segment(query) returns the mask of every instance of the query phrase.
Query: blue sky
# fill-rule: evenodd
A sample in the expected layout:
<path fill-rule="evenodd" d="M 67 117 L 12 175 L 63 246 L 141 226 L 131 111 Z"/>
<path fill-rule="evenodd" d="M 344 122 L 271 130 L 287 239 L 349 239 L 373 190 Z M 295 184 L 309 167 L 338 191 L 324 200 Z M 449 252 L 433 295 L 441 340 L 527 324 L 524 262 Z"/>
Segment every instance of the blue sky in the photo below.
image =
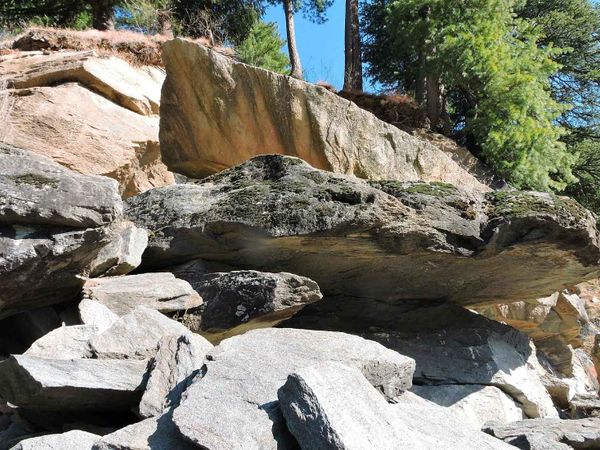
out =
<path fill-rule="evenodd" d="M 298 47 L 306 78 L 311 82 L 326 81 L 341 89 L 343 84 L 344 62 L 344 32 L 345 10 L 345 0 L 336 0 L 327 13 L 328 21 L 321 25 L 315 24 L 304 18 L 301 13 L 295 15 L 296 35 Z M 274 22 L 278 24 L 280 34 L 285 39 L 286 33 L 283 9 L 281 5 L 269 7 L 264 20 L 270 22 Z M 370 90 L 367 82 L 366 88 Z M 287 52 L 287 46 L 283 49 Z"/>

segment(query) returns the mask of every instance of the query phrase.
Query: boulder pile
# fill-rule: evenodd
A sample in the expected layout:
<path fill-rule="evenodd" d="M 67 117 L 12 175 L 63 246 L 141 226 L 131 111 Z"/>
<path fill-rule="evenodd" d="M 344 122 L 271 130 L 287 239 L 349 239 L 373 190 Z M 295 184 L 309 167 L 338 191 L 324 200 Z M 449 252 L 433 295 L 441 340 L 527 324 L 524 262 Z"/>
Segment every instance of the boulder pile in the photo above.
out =
<path fill-rule="evenodd" d="M 163 47 L 168 76 L 162 95 L 160 152 L 171 169 L 190 177 L 180 184 L 157 182 L 151 190 L 144 168 L 109 178 L 92 169 L 59 161 L 58 152 L 78 158 L 72 147 L 44 142 L 54 153 L 25 140 L 0 144 L 0 450 L 168 450 L 173 449 L 250 450 L 537 449 L 600 448 L 600 400 L 594 363 L 600 362 L 600 338 L 592 285 L 573 286 L 600 275 L 600 242 L 595 216 L 571 199 L 545 193 L 492 189 L 436 145 L 402 132 L 320 87 L 244 65 L 192 43 L 174 39 Z M 133 76 L 122 62 L 72 52 L 48 53 L 0 61 L 0 74 L 29 63 L 30 70 L 15 69 L 8 78 L 12 90 L 60 89 L 66 82 L 143 119 L 157 113 L 160 101 L 147 78 Z"/>

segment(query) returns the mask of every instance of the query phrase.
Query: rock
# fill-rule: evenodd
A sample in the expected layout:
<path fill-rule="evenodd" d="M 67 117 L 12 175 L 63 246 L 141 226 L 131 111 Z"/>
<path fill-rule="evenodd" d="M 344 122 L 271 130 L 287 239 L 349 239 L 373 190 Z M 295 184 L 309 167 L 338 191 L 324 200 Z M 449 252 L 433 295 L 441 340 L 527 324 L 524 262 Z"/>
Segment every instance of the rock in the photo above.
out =
<path fill-rule="evenodd" d="M 200 336 L 192 334 L 177 336 L 167 336 L 161 339 L 158 347 L 158 351 L 153 361 L 149 374 L 148 382 L 139 407 L 139 412 L 142 417 L 156 417 L 161 415 L 169 409 L 178 405 L 182 394 L 195 376 L 199 373 L 203 365 L 204 358 L 213 346 L 208 341 Z"/>
<path fill-rule="evenodd" d="M 100 251 L 93 264 L 91 271 L 91 275 L 95 277 L 101 275 L 124 275 L 130 272 L 139 266 L 142 260 L 142 255 L 148 243 L 148 234 L 146 230 L 136 227 L 132 222 L 124 221 L 116 232 L 117 236 L 110 244 L 106 246 Z"/>
<path fill-rule="evenodd" d="M 157 311 L 139 305 L 130 313 L 123 316 L 106 330 L 90 339 L 90 346 L 95 357 L 103 359 L 145 359 L 153 357 L 156 353 L 159 342 L 162 337 L 172 335 L 178 336 L 190 332 L 187 328 L 178 322 L 170 319 Z"/>
<path fill-rule="evenodd" d="M 412 305 L 408 304 L 364 306 L 360 310 L 356 304 L 362 305 L 361 301 L 344 298 L 333 302 L 328 299 L 308 307 L 283 325 L 304 328 L 325 329 L 350 332 L 380 343 L 386 347 L 414 359 L 416 363 L 414 382 L 418 385 L 470 385 L 474 388 L 488 386 L 495 386 L 511 397 L 528 417 L 558 417 L 557 412 L 539 374 L 544 372 L 537 359 L 535 347 L 525 335 L 510 327 L 488 319 L 458 306 L 446 303 L 435 306 Z"/>
<path fill-rule="evenodd" d="M 126 198 L 151 188 L 175 183 L 173 176 L 162 162 L 158 140 L 158 117 L 143 116 L 120 106 L 79 84 L 67 83 L 54 86 L 7 90 L 12 107 L 6 120 L 4 141 L 8 144 L 46 156 L 76 172 L 88 175 L 103 175 L 118 180 L 120 194 Z"/>
<path fill-rule="evenodd" d="M 111 434 L 104 436 L 92 446 L 93 450 L 193 450 L 198 448 L 184 440 L 173 423 L 171 414 L 167 413 L 159 417 L 150 418 L 121 429 Z"/>
<path fill-rule="evenodd" d="M 404 435 L 394 427 L 394 419 L 389 406 L 381 394 L 371 386 L 358 369 L 337 363 L 323 363 L 318 365 L 299 369 L 289 375 L 286 382 L 278 391 L 279 404 L 288 428 L 303 450 L 371 449 L 376 450 L 409 448 L 420 441 L 413 435 Z"/>
<path fill-rule="evenodd" d="M 178 38 L 163 44 L 163 55 L 167 76 L 162 93 L 160 137 L 164 161 L 171 170 L 195 178 L 200 178 L 241 163 L 257 155 L 266 153 L 298 156 L 315 167 L 371 179 L 395 179 L 403 181 L 440 181 L 484 191 L 489 189 L 443 151 L 427 142 L 412 136 L 384 122 L 352 103 L 318 86 L 240 63 L 199 45 Z"/>
<path fill-rule="evenodd" d="M 107 307 L 118 316 L 124 316 L 140 306 L 156 310 L 163 313 L 181 312 L 202 305 L 202 299 L 187 281 L 178 279 L 171 273 L 165 272 L 161 273 L 149 273 L 116 277 L 109 277 L 87 280 L 83 290 L 85 298 L 97 301 Z"/>
<path fill-rule="evenodd" d="M 83 284 L 82 277 L 88 275 L 92 264 L 100 250 L 114 238 L 113 229 L 121 220 L 122 206 L 115 181 L 105 178 L 79 175 L 64 168 L 47 158 L 1 144 L 0 149 L 0 233 L 0 286 L 4 286 L 0 294 L 0 318 L 30 309 L 73 300 L 79 293 Z"/>
<path fill-rule="evenodd" d="M 80 319 L 84 325 L 95 327 L 98 331 L 98 333 L 101 333 L 112 326 L 120 318 L 103 304 L 97 301 L 85 298 L 78 305 Z"/>
<path fill-rule="evenodd" d="M 294 440 L 286 429 L 277 400 L 277 391 L 284 383 L 289 374 L 300 368 L 327 361 L 340 362 L 359 369 L 371 384 L 378 388 L 389 399 L 410 388 L 412 381 L 413 361 L 381 346 L 358 337 L 340 333 L 284 329 L 259 329 L 224 341 L 207 354 L 205 374 L 187 389 L 179 406 L 174 410 L 173 421 L 185 438 L 196 445 L 214 450 L 223 449 L 261 449 L 290 448 Z"/>
<path fill-rule="evenodd" d="M 108 224 L 122 215 L 122 203 L 118 195 L 117 186 L 113 180 L 103 177 L 80 175 L 57 164 L 48 158 L 2 144 L 0 148 L 0 187 L 2 191 L 0 206 L 0 225 L 42 225 L 84 228 L 96 227 Z"/>
<path fill-rule="evenodd" d="M 160 92 L 165 77 L 163 71 L 154 67 L 134 67 L 125 61 L 115 57 L 99 57 L 94 51 L 67 52 L 56 53 L 24 52 L 0 57 L 0 82 L 4 82 L 9 88 L 23 89 L 44 86 L 51 86 L 71 82 L 76 82 L 121 106 L 142 115 L 159 114 Z"/>
<path fill-rule="evenodd" d="M 454 417 L 458 419 L 466 426 L 470 426 L 478 431 L 487 421 L 496 421 L 500 423 L 514 422 L 524 419 L 523 411 L 516 405 L 513 399 L 496 387 L 492 386 L 470 385 L 460 385 L 435 385 L 413 386 L 411 391 L 420 397 L 447 408 Z"/>
<path fill-rule="evenodd" d="M 600 417 L 600 399 L 597 393 L 596 394 L 576 396 L 570 400 L 570 415 L 572 419 L 580 419 L 590 417 Z"/>
<path fill-rule="evenodd" d="M 314 169 L 299 159 L 280 156 L 262 156 L 194 184 L 177 185 L 155 189 L 128 200 L 127 214 L 138 226 L 148 229 L 151 235 L 141 268 L 167 267 L 200 257 L 210 262 L 227 264 L 243 269 L 293 273 L 316 280 L 324 294 L 391 302 L 411 300 L 445 300 L 462 304 L 493 303 L 538 297 L 546 291 L 552 292 L 570 282 L 578 282 L 598 270 L 598 235 L 592 215 L 572 200 L 547 194 L 524 192 L 497 192 L 486 196 L 470 194 L 448 185 L 383 182 L 375 183 L 381 190 L 355 178 Z"/>
<path fill-rule="evenodd" d="M 577 420 L 542 419 L 528 420 L 506 424 L 488 423 L 484 428 L 485 432 L 512 445 L 525 450 L 565 449 L 595 449 L 600 448 L 600 418 L 588 418 Z"/>
<path fill-rule="evenodd" d="M 538 349 L 543 352 L 555 368 L 564 376 L 573 376 L 573 362 L 571 346 L 577 348 L 582 346 L 590 325 L 583 301 L 577 295 L 565 290 L 554 294 L 549 297 L 527 302 L 516 302 L 508 304 L 497 304 L 473 309 L 491 319 L 503 322 L 523 332 L 533 339 Z"/>
<path fill-rule="evenodd" d="M 13 450 L 91 450 L 93 445 L 101 436 L 83 431 L 75 430 L 64 433 L 47 435 L 26 439 L 22 441 L 11 449 Z"/>
<path fill-rule="evenodd" d="M 12 404 L 21 408 L 30 408 L 38 410 L 57 411 L 112 410 L 131 407 L 139 402 L 146 382 L 145 378 L 147 363 L 143 361 L 100 360 L 92 359 L 55 360 L 25 355 L 14 355 L 0 363 L 0 396 Z"/>
<path fill-rule="evenodd" d="M 64 326 L 56 329 L 36 341 L 24 354 L 30 356 L 52 359 L 56 360 L 61 359 L 67 360 L 74 359 L 88 358 L 92 356 L 92 352 L 89 343 L 90 338 L 99 332 L 98 328 L 94 326 L 84 325 L 78 326 Z"/>
<path fill-rule="evenodd" d="M 41 338 L 55 329 L 61 327 L 61 321 L 55 310 L 51 307 L 42 307 L 44 308 L 34 309 L 20 313 L 4 319 L 0 323 L 0 337 L 7 345 L 8 354 L 20 354 L 24 352 L 37 340 Z"/>
<path fill-rule="evenodd" d="M 187 312 L 184 321 L 198 324 L 190 327 L 192 331 L 197 332 L 214 342 L 257 328 L 272 327 L 291 317 L 306 305 L 320 300 L 322 296 L 317 283 L 307 278 L 287 273 L 269 273 L 254 271 L 233 271 L 190 275 L 186 279 L 205 301 L 201 307 Z"/>

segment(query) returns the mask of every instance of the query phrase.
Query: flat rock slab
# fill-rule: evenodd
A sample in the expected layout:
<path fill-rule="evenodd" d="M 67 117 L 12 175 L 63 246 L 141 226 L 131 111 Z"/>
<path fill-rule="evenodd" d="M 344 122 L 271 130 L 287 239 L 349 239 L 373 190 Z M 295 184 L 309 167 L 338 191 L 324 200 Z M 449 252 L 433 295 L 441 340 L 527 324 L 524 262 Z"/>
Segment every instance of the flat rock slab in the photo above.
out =
<path fill-rule="evenodd" d="M 78 305 L 79 316 L 82 323 L 88 326 L 92 326 L 98 329 L 98 333 L 101 333 L 112 326 L 115 322 L 119 320 L 119 317 L 103 304 L 97 301 L 86 298 L 85 297 Z"/>
<path fill-rule="evenodd" d="M 539 450 L 568 448 L 581 449 L 600 449 L 600 418 L 587 418 L 575 420 L 543 419 L 527 420 L 508 424 L 488 423 L 484 428 L 485 432 L 514 446 L 523 449 Z"/>
<path fill-rule="evenodd" d="M 157 311 L 142 306 L 138 306 L 130 313 L 122 317 L 106 330 L 90 339 L 90 346 L 94 356 L 103 359 L 147 359 L 155 356 L 160 340 L 165 336 L 173 335 L 178 336 L 189 333 L 188 329 L 180 323 L 170 319 Z"/>
<path fill-rule="evenodd" d="M 493 421 L 504 423 L 519 421 L 525 418 L 523 412 L 512 398 L 495 386 L 469 385 L 423 385 L 413 387 L 411 391 L 419 396 L 445 408 L 457 419 L 462 421 L 465 426 L 470 426 L 479 431 L 486 422 Z"/>
<path fill-rule="evenodd" d="M 24 355 L 14 355 L 0 363 L 0 395 L 9 402 L 19 407 L 51 411 L 112 410 L 131 407 L 138 404 L 146 382 L 147 363 L 143 361 L 102 360 L 92 359 L 54 360 Z"/>
<path fill-rule="evenodd" d="M 0 148 L 0 224 L 11 225 L 19 224 L 26 225 L 50 225 L 83 228 L 96 227 L 108 224 L 121 216 L 122 206 L 116 182 L 104 177 L 81 175 L 63 167 L 46 157 L 2 144 Z"/>
<path fill-rule="evenodd" d="M 258 154 L 284 154 L 297 156 L 322 169 L 373 179 L 396 179 L 406 181 L 441 181 L 480 190 L 489 190 L 448 154 L 426 141 L 410 135 L 322 87 L 241 63 L 197 44 L 179 39 L 164 43 L 162 57 L 168 74 L 162 91 L 160 137 L 164 161 L 174 171 L 197 179 L 240 163 Z"/>
<path fill-rule="evenodd" d="M 181 435 L 175 426 L 172 421 L 172 414 L 168 413 L 158 417 L 146 419 L 140 422 L 126 427 L 104 436 L 92 446 L 92 450 L 196 450 L 198 447 L 186 441 Z"/>
<path fill-rule="evenodd" d="M 161 415 L 179 404 L 182 395 L 194 378 L 201 370 L 206 354 L 214 347 L 207 340 L 200 336 L 191 333 L 186 335 L 176 336 L 167 336 L 161 339 L 158 349 L 151 366 L 147 385 L 139 406 L 139 414 L 143 417 L 156 417 Z"/>
<path fill-rule="evenodd" d="M 577 283 L 597 273 L 600 254 L 595 220 L 589 212 L 571 199 L 540 193 L 512 191 L 487 194 L 470 194 L 446 184 L 383 182 L 368 183 L 353 177 L 318 170 L 297 158 L 270 155 L 257 157 L 243 164 L 193 184 L 178 185 L 154 189 L 128 200 L 127 214 L 137 225 L 150 231 L 151 236 L 142 268 L 163 268 L 197 258 L 230 265 L 242 269 L 293 273 L 316 280 L 325 295 L 339 295 L 391 302 L 410 300 L 448 300 L 462 304 L 523 300 L 551 293 L 569 283 Z"/>
<path fill-rule="evenodd" d="M 272 327 L 290 318 L 306 305 L 321 300 L 322 296 L 317 283 L 307 278 L 287 273 L 269 273 L 254 271 L 230 271 L 232 272 L 200 273 L 191 274 L 187 271 L 181 276 L 201 295 L 204 302 L 200 308 L 186 312 L 187 319 L 194 325 L 190 328 L 214 342 L 257 328 Z"/>
<path fill-rule="evenodd" d="M 140 265 L 142 260 L 142 255 L 148 243 L 148 234 L 146 230 L 137 227 L 132 223 L 128 221 L 123 221 L 118 228 L 114 230 L 115 237 L 113 241 L 102 249 L 97 256 L 90 271 L 91 276 L 96 277 L 102 275 L 107 275 L 111 276 L 128 274 Z"/>
<path fill-rule="evenodd" d="M 391 450 L 401 448 L 410 448 L 418 442 L 417 437 L 401 433 L 394 425 L 395 418 L 391 413 L 391 408 L 381 394 L 371 386 L 358 369 L 337 363 L 323 363 L 319 365 L 302 368 L 289 375 L 286 382 L 278 391 L 279 404 L 288 428 L 303 450 Z"/>
<path fill-rule="evenodd" d="M 60 434 L 52 434 L 26 439 L 14 446 L 11 450 L 91 450 L 93 445 L 101 436 L 84 431 L 74 430 Z"/>
<path fill-rule="evenodd" d="M 165 77 L 164 72 L 158 68 L 142 67 L 136 68 L 125 61 L 115 57 L 99 57 L 94 51 L 81 51 L 79 52 L 62 52 L 47 54 L 36 52 L 26 52 L 0 57 L 0 81 L 4 81 L 9 87 L 19 89 L 55 85 L 67 82 L 76 82 L 121 106 L 142 115 L 159 114 L 159 108 L 161 87 Z"/>
<path fill-rule="evenodd" d="M 376 343 L 341 333 L 285 329 L 260 329 L 225 340 L 207 355 L 206 372 L 203 378 L 195 380 L 185 393 L 180 405 L 174 411 L 173 419 L 180 432 L 192 443 L 214 450 L 225 449 L 275 449 L 295 445 L 295 441 L 286 428 L 277 400 L 277 391 L 285 382 L 288 375 L 299 368 L 327 361 L 341 362 L 359 369 L 371 384 L 379 389 L 388 398 L 393 398 L 411 386 L 414 367 L 413 361 Z"/>
<path fill-rule="evenodd" d="M 118 316 L 123 316 L 131 312 L 138 306 L 143 306 L 164 313 L 182 312 L 188 309 L 199 307 L 202 303 L 202 299 L 187 281 L 178 279 L 171 273 L 165 272 L 161 273 L 150 273 L 117 277 L 107 277 L 88 280 L 84 286 L 84 297 L 102 303 Z"/>
<path fill-rule="evenodd" d="M 99 333 L 99 329 L 95 326 L 83 325 L 75 325 L 73 326 L 63 326 L 52 331 L 36 341 L 32 345 L 24 354 L 26 355 L 57 360 L 62 359 L 66 360 L 88 358 L 92 356 L 92 352 L 88 341 L 94 336 Z"/>

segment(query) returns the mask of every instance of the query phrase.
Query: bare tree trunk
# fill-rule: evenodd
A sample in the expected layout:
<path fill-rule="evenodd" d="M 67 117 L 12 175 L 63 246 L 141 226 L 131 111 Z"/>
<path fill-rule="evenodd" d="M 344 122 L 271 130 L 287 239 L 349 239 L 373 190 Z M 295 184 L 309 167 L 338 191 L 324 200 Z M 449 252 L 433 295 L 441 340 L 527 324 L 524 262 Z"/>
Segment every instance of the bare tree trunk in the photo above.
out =
<path fill-rule="evenodd" d="M 303 79 L 303 73 L 299 54 L 296 45 L 293 4 L 292 5 L 292 0 L 283 0 L 284 11 L 286 23 L 287 37 L 288 49 L 291 67 L 290 75 L 295 78 Z"/>
<path fill-rule="evenodd" d="M 92 25 L 95 29 L 103 31 L 110 30 L 114 30 L 113 14 L 113 10 L 114 4 L 113 0 L 91 0 L 92 12 Z"/>
<path fill-rule="evenodd" d="M 416 83 L 415 90 L 415 100 L 419 106 L 423 106 L 426 100 L 425 96 L 426 92 L 426 74 L 424 58 L 422 49 L 419 51 L 418 62 Z"/>
<path fill-rule="evenodd" d="M 343 89 L 346 91 L 363 91 L 362 65 L 361 46 L 358 0 L 346 0 L 345 33 L 345 62 L 344 85 Z"/>
<path fill-rule="evenodd" d="M 440 124 L 442 106 L 442 102 L 440 82 L 439 78 L 436 74 L 428 73 L 426 78 L 427 96 L 427 115 L 429 119 L 431 131 L 435 131 L 439 128 Z"/>

